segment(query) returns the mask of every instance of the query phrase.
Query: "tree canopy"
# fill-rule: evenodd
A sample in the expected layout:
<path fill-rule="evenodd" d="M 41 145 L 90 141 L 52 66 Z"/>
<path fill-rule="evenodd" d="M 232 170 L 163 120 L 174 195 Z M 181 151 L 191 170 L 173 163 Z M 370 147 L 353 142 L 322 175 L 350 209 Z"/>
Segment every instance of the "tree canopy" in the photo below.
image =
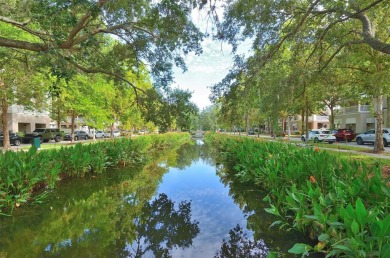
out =
<path fill-rule="evenodd" d="M 156 85 L 167 86 L 172 80 L 171 70 L 173 64 L 185 69 L 182 55 L 190 52 L 201 53 L 200 42 L 204 35 L 196 28 L 189 18 L 189 14 L 194 6 L 183 0 L 145 1 L 116 1 L 102 0 L 94 1 L 90 0 L 70 1 L 63 0 L 21 1 L 7 1 L 1 0 L 0 23 L 7 29 L 0 31 L 0 48 L 9 48 L 36 53 L 37 57 L 41 58 L 41 64 L 48 64 L 52 74 L 62 78 L 69 78 L 77 71 L 83 71 L 87 73 L 103 73 L 127 82 L 136 90 L 138 86 L 124 78 L 128 70 L 141 64 L 146 64 L 154 78 Z"/>

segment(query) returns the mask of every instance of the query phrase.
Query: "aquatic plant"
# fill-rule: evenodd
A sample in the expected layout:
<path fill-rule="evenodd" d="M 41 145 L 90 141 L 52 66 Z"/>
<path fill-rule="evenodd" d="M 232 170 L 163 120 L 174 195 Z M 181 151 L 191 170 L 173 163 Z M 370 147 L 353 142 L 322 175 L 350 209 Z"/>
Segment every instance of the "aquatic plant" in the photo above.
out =
<path fill-rule="evenodd" d="M 147 160 L 147 152 L 153 151 L 153 148 L 164 148 L 170 146 L 179 146 L 190 141 L 191 137 L 189 133 L 167 133 L 169 134 L 152 135 L 144 136 L 133 139 L 121 139 L 109 140 L 91 144 L 83 144 L 79 143 L 73 146 L 56 149 L 38 151 L 33 147 L 26 152 L 17 152 L 9 151 L 0 154 L 0 215 L 8 215 L 12 214 L 13 209 L 29 201 L 41 201 L 47 190 L 55 186 L 56 182 L 62 178 L 67 177 L 84 177 L 88 175 L 103 173 L 109 167 L 134 165 L 142 163 Z"/>
<path fill-rule="evenodd" d="M 249 138 L 235 137 L 217 134 L 206 135 L 206 142 L 213 144 L 219 149 L 222 157 L 232 170 L 240 181 L 253 183 L 270 194 L 263 200 L 269 202 L 270 207 L 266 211 L 275 215 L 279 219 L 271 225 L 289 230 L 293 229 L 306 233 L 319 242 L 314 246 L 298 243 L 290 249 L 291 253 L 305 255 L 312 251 L 325 253 L 328 257 L 335 256 L 360 257 L 385 257 L 390 251 L 390 226 L 389 203 L 390 191 L 386 180 L 382 178 L 381 166 L 368 166 L 362 162 L 347 160 L 336 160 L 324 150 L 298 147 L 292 144 L 281 142 L 260 142 Z"/>

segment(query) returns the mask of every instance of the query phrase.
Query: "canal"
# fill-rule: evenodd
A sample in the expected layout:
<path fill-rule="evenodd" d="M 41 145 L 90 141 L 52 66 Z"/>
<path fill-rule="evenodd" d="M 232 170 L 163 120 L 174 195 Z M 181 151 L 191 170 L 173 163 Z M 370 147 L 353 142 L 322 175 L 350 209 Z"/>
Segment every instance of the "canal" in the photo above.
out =
<path fill-rule="evenodd" d="M 102 175 L 79 179 L 65 179 L 39 203 L 33 203 L 17 208 L 11 217 L 0 216 L 0 258 L 7 257 L 187 257 L 195 258 L 230 257 L 265 257 L 269 250 L 278 251 L 284 253 L 296 243 L 310 241 L 295 232 L 280 231 L 276 228 L 269 228 L 275 218 L 263 210 L 268 206 L 262 200 L 265 195 L 260 189 L 237 182 L 226 166 L 218 162 L 218 153 L 204 144 L 201 140 L 196 140 L 194 144 L 184 146 L 178 150 L 165 151 L 145 166 L 131 169 L 113 169 Z"/>

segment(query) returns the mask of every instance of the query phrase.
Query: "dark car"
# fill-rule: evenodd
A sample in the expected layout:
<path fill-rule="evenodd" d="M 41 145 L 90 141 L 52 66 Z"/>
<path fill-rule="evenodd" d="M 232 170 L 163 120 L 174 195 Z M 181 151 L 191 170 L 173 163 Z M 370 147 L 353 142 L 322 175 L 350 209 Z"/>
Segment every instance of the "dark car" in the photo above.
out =
<path fill-rule="evenodd" d="M 348 129 L 344 128 L 345 129 L 338 129 L 335 134 L 337 142 L 338 141 L 346 141 L 350 142 L 355 139 L 356 135 L 354 131 L 352 129 Z"/>
<path fill-rule="evenodd" d="M 19 146 L 21 143 L 21 139 L 17 133 L 9 133 L 10 140 L 10 144 L 15 146 Z M 3 146 L 3 133 L 0 133 L 0 146 Z"/>
<path fill-rule="evenodd" d="M 60 142 L 63 134 L 63 132 L 56 128 L 37 128 L 31 133 L 26 133 L 22 139 L 24 143 L 31 143 L 35 137 L 40 139 L 40 143 L 47 142 L 50 140 L 54 140 L 56 142 Z"/>
<path fill-rule="evenodd" d="M 84 131 L 74 131 L 74 139 L 75 141 L 82 140 L 88 140 L 89 136 L 88 138 L 88 133 Z M 66 133 L 64 137 L 64 140 L 71 140 L 71 135 L 70 133 Z"/>

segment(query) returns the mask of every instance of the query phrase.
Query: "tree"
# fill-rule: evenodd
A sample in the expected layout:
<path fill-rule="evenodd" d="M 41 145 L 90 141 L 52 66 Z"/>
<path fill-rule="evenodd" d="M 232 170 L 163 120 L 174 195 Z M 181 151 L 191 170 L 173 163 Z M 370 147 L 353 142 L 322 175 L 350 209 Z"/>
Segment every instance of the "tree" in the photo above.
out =
<path fill-rule="evenodd" d="M 237 0 L 229 1 L 225 8 L 225 17 L 219 28 L 218 37 L 231 43 L 237 49 L 237 42 L 246 38 L 253 38 L 253 48 L 263 50 L 272 45 L 267 54 L 271 58 L 280 48 L 285 43 L 292 42 L 298 38 L 302 38 L 307 42 L 314 43 L 313 52 L 325 50 L 320 47 L 324 41 L 331 42 L 337 46 L 329 61 L 344 47 L 357 44 L 364 44 L 377 51 L 390 54 L 390 47 L 387 36 L 387 27 L 389 20 L 390 3 L 386 0 L 368 1 L 364 0 L 351 2 L 322 0 L 310 1 L 266 1 Z"/>
<path fill-rule="evenodd" d="M 189 19 L 189 14 L 194 6 L 183 0 L 151 1 L 109 1 L 105 0 L 93 1 L 86 0 L 76 1 L 53 0 L 33 1 L 5 1 L 1 0 L 0 24 L 13 29 L 13 31 L 6 31 L 0 35 L 0 48 L 39 53 L 44 58 L 40 65 L 46 65 L 50 67 L 52 75 L 69 80 L 79 70 L 88 73 L 100 73 L 112 76 L 127 83 L 135 90 L 139 90 L 136 84 L 125 79 L 125 75 L 129 68 L 147 63 L 149 67 L 157 85 L 166 87 L 172 79 L 171 73 L 172 63 L 185 69 L 182 55 L 193 51 L 197 54 L 201 52 L 200 42 L 203 36 Z"/>
<path fill-rule="evenodd" d="M 388 80 L 390 72 L 390 63 L 386 55 L 379 52 L 373 51 L 361 45 L 362 50 L 358 53 L 351 55 L 354 63 L 350 62 L 349 69 L 354 71 L 354 76 L 356 84 L 360 87 L 362 95 L 369 99 L 374 107 L 374 114 L 376 122 L 376 140 L 374 146 L 374 152 L 380 152 L 384 151 L 384 146 L 382 130 L 384 122 L 383 123 L 384 100 L 385 96 L 389 96 L 390 92 L 390 85 Z"/>
<path fill-rule="evenodd" d="M 192 114 L 197 114 L 198 110 L 195 104 L 190 101 L 192 93 L 187 90 L 176 89 L 168 91 L 165 95 L 151 88 L 144 97 L 142 104 L 143 108 L 142 112 L 146 120 L 152 122 L 159 127 L 159 132 L 164 132 L 169 131 L 176 127 L 179 127 L 183 130 L 189 130 L 191 123 L 190 119 Z"/>
<path fill-rule="evenodd" d="M 116 118 L 120 122 L 122 127 L 129 129 L 141 128 L 147 123 L 142 116 L 141 109 L 137 104 L 138 98 L 137 94 L 125 83 L 117 82 L 119 84 L 115 92 L 116 95 L 112 102 L 111 107 L 113 114 Z M 151 79 L 145 67 L 141 66 L 136 72 L 129 71 L 126 76 L 127 80 L 135 82 L 142 91 L 150 90 L 153 86 L 152 85 Z M 138 95 L 146 95 L 142 92 Z M 149 125 L 151 127 L 153 126 Z"/>
<path fill-rule="evenodd" d="M 30 61 L 29 57 L 20 53 L 17 51 L 0 49 L 0 54 L 2 57 L 0 61 L 0 87 L 1 109 L 2 116 L 1 117 L 3 136 L 3 149 L 9 149 L 10 145 L 9 139 L 8 118 L 7 114 L 9 106 L 15 104 L 22 105 L 27 109 L 41 110 L 45 108 L 46 98 L 48 91 L 48 85 L 46 82 L 43 74 L 34 69 L 34 60 Z"/>
<path fill-rule="evenodd" d="M 176 124 L 180 129 L 182 131 L 189 131 L 191 126 L 191 115 L 198 114 L 198 109 L 196 105 L 190 101 L 192 94 L 190 91 L 176 88 L 169 94 L 168 100 L 170 104 L 171 109 L 171 113 L 174 117 Z"/>
<path fill-rule="evenodd" d="M 219 124 L 220 118 L 219 119 L 220 109 L 218 105 L 212 105 L 205 108 L 200 112 L 199 117 L 199 125 L 200 123 L 199 129 L 207 131 L 207 130 L 214 131 L 220 128 Z"/>

